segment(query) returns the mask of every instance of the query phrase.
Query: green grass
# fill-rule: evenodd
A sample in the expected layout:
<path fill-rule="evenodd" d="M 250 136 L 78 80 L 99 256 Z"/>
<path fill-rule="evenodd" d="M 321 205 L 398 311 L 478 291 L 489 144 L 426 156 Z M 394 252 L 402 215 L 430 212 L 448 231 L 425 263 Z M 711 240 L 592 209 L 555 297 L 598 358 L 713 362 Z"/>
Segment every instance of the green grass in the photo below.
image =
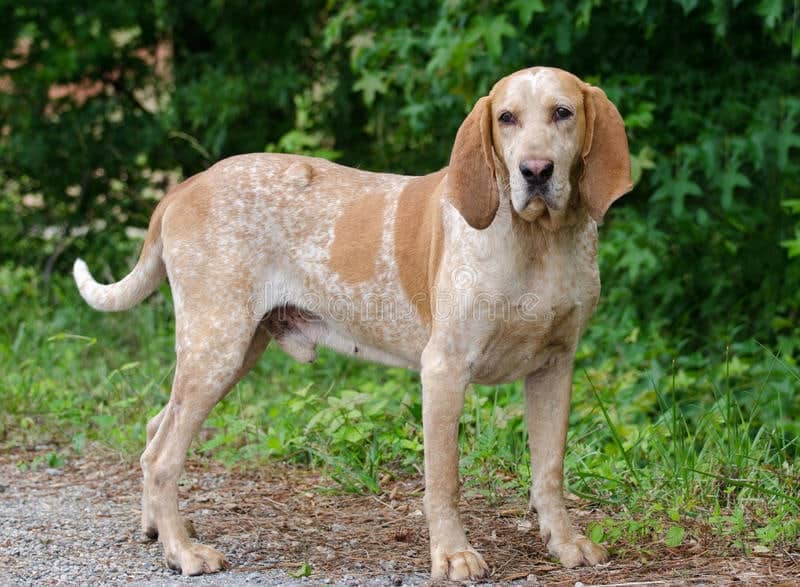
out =
<path fill-rule="evenodd" d="M 800 373 L 792 357 L 782 357 L 754 341 L 723 342 L 705 352 L 689 352 L 655 332 L 627 331 L 603 316 L 612 310 L 601 306 L 578 352 L 566 470 L 570 491 L 601 506 L 610 516 L 588 528 L 593 540 L 636 546 L 656 539 L 674 547 L 691 539 L 698 522 L 743 551 L 773 548 L 800 539 L 800 472 L 795 461 L 800 449 Z M 174 363 L 171 308 L 166 286 L 137 309 L 121 314 L 98 314 L 82 303 L 69 279 L 57 277 L 45 294 L 34 270 L 0 266 L 0 384 L 4 408 L 0 415 L 0 441 L 7 447 L 53 443 L 56 449 L 30 465 L 57 466 L 97 442 L 132 456 L 143 448 L 146 422 L 167 400 Z M 419 472 L 422 466 L 421 397 L 418 375 L 405 370 L 385 368 L 323 352 L 314 365 L 298 365 L 277 349 L 269 348 L 256 368 L 212 413 L 192 453 L 230 463 L 280 459 L 324 468 L 344 491 L 378 491 L 381 475 Z M 468 394 L 462 421 L 462 466 L 466 490 L 491 496 L 510 491 L 526 495 L 530 477 L 520 385 L 474 386 Z"/>

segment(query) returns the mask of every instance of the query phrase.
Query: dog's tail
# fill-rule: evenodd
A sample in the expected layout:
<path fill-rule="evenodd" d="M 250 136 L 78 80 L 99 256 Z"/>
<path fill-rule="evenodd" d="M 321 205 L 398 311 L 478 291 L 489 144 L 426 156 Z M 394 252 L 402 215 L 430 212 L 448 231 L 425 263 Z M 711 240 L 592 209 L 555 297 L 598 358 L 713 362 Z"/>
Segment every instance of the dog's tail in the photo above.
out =
<path fill-rule="evenodd" d="M 73 269 L 73 275 L 81 295 L 90 306 L 101 311 L 121 311 L 129 309 L 140 303 L 156 289 L 166 276 L 166 270 L 162 257 L 162 247 L 161 228 L 168 197 L 165 197 L 156 208 L 151 219 L 145 241 L 137 263 L 131 272 L 121 280 L 109 285 L 99 284 L 92 276 L 85 262 L 81 259 L 76 260 Z"/>

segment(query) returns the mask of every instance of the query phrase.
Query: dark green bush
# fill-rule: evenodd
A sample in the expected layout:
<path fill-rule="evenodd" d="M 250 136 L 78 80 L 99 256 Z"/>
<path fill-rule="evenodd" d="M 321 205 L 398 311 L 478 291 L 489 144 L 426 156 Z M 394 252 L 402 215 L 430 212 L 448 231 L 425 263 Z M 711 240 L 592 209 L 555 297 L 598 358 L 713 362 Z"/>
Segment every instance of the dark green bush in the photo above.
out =
<path fill-rule="evenodd" d="M 247 151 L 286 150 L 335 157 L 345 163 L 378 170 L 420 173 L 445 165 L 457 126 L 471 106 L 500 76 L 532 64 L 558 65 L 602 86 L 618 105 L 628 124 L 637 189 L 613 209 L 603 232 L 602 261 L 606 296 L 616 302 L 606 310 L 617 320 L 670 330 L 695 349 L 705 342 L 752 337 L 793 347 L 800 304 L 800 219 L 800 97 L 798 7 L 788 0 L 741 1 L 657 0 L 551 3 L 542 0 L 431 2 L 368 0 L 337 3 L 134 3 L 115 1 L 78 6 L 41 1 L 6 6 L 0 32 L 5 74 L 15 89 L 0 92 L 0 172 L 4 195 L 0 208 L 0 257 L 22 264 L 64 271 L 78 254 L 109 264 L 115 275 L 126 270 L 138 244 L 125 236 L 125 227 L 143 227 L 168 174 L 190 175 L 224 156 Z M 49 96 L 54 84 L 99 82 L 103 91 L 83 101 Z M 174 48 L 170 75 L 161 75 L 140 55 L 162 43 Z M 28 55 L 14 55 L 23 44 Z"/>

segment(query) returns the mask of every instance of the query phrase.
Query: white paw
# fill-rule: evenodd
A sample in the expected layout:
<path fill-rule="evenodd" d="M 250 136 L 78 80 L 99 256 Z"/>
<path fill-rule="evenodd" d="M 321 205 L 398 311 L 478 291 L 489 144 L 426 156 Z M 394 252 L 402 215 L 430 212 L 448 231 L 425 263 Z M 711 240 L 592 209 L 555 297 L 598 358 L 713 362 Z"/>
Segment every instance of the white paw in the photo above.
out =
<path fill-rule="evenodd" d="M 448 579 L 458 581 L 482 579 L 488 575 L 489 569 L 482 556 L 472 548 L 468 546 L 466 548 L 449 552 L 438 551 L 432 554 L 432 565 L 431 578 L 435 580 Z"/>
<path fill-rule="evenodd" d="M 178 547 L 169 551 L 165 550 L 165 556 L 167 564 L 171 569 L 179 571 L 184 575 L 197 575 L 215 573 L 229 566 L 223 555 L 214 549 L 198 543 L 189 543 Z"/>
<path fill-rule="evenodd" d="M 558 557 L 562 565 L 569 568 L 585 565 L 591 566 L 603 563 L 608 560 L 608 552 L 604 547 L 596 544 L 584 536 L 579 534 L 574 536 L 570 540 L 559 543 L 555 543 L 552 539 L 548 544 L 548 550 L 553 554 Z"/>

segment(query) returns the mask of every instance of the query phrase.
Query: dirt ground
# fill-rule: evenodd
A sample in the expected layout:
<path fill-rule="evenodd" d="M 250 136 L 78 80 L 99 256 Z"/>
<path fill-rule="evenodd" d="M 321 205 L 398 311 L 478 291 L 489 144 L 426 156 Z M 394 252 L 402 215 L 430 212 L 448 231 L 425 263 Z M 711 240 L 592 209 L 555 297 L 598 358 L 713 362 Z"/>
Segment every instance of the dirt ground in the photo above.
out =
<path fill-rule="evenodd" d="M 428 571 L 427 534 L 421 508 L 422 488 L 421 479 L 385 479 L 383 495 L 351 495 L 338 492 L 333 482 L 316 472 L 281 465 L 229 469 L 212 462 L 190 462 L 181 484 L 181 507 L 193 522 L 202 541 L 224 552 L 232 566 L 227 572 L 201 578 L 183 578 L 164 567 L 159 545 L 142 539 L 138 524 L 141 475 L 138 464 L 103 453 L 72 460 L 59 469 L 19 467 L 20 462 L 30 463 L 36 453 L 13 451 L 0 455 L 0 584 L 117 584 L 158 585 L 182 583 L 217 585 L 259 584 L 280 585 L 311 585 L 325 583 L 348 585 L 384 585 L 425 584 Z M 731 548 L 698 527 L 691 535 L 709 537 L 673 550 L 660 543 L 613 549 L 611 562 L 601 567 L 565 570 L 547 556 L 536 530 L 536 519 L 518 498 L 499 496 L 490 503 L 481 496 L 465 495 L 461 510 L 473 545 L 483 554 L 491 569 L 490 583 L 548 585 L 800 585 L 800 548 L 748 557 L 732 554 Z M 602 512 L 588 510 L 576 501 L 572 514 L 583 528 L 590 520 L 605 517 Z M 311 576 L 296 579 L 289 574 L 309 564 Z"/>

